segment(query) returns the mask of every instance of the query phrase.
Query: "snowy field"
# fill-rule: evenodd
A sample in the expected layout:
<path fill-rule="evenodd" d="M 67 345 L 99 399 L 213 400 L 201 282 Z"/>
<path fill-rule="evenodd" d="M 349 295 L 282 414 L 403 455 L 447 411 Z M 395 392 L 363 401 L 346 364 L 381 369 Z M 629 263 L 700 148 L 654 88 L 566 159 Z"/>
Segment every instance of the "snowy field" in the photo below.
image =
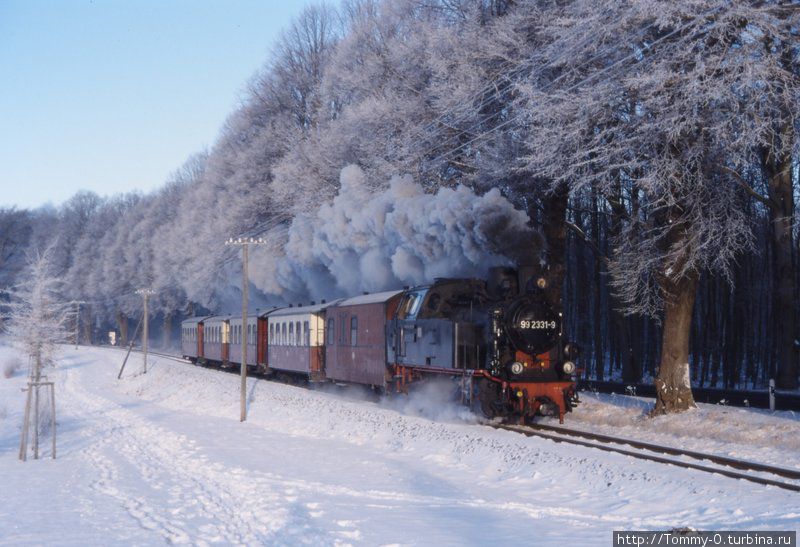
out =
<path fill-rule="evenodd" d="M 0 545 L 239 544 L 299 545 L 482 545 L 510 543 L 532 545 L 610 545 L 612 530 L 692 528 L 720 530 L 800 530 L 800 496 L 788 491 L 511 433 L 483 427 L 458 407 L 436 411 L 421 397 L 377 403 L 262 381 L 250 381 L 248 422 L 238 422 L 238 376 L 152 357 L 147 375 L 140 375 L 141 357 L 132 356 L 122 382 L 115 379 L 123 354 L 111 349 L 67 348 L 51 378 L 56 380 L 58 415 L 58 458 L 20 463 L 17 458 L 25 376 L 21 370 L 9 379 L 0 377 Z M 572 425 L 799 467 L 800 422 L 792 415 L 707 406 L 684 416 L 645 420 L 643 402 L 630 398 L 589 395 L 578 412 L 568 417 Z M 13 354 L 10 348 L 0 346 L 0 366 Z"/>

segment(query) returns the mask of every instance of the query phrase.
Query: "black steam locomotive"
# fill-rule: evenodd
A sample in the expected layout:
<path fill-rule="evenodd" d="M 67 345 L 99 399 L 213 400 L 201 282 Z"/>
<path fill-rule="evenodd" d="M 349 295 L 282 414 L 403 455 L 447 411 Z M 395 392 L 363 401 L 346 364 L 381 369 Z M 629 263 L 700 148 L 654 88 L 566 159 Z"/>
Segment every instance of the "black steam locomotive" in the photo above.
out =
<path fill-rule="evenodd" d="M 578 402 L 575 386 L 577 347 L 564 341 L 561 314 L 555 313 L 545 297 L 546 278 L 528 276 L 510 268 L 494 268 L 488 281 L 473 279 L 437 279 L 433 285 L 406 290 L 390 323 L 387 341 L 387 359 L 398 381 L 397 389 L 403 391 L 410 382 L 437 374 L 456 375 L 461 379 L 463 401 L 478 408 L 488 417 L 518 418 L 522 422 L 538 414 L 564 417 Z"/>

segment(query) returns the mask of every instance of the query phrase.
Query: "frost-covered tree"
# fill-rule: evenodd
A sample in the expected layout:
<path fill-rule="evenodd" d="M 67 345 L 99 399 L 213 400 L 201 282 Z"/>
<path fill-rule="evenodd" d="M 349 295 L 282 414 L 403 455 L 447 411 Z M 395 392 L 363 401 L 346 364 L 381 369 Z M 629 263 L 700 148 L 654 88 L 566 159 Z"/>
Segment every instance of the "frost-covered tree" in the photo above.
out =
<path fill-rule="evenodd" d="M 30 358 L 32 367 L 30 373 L 33 381 L 39 382 L 44 367 L 54 366 L 58 345 L 67 339 L 66 327 L 68 307 L 62 299 L 60 292 L 60 281 L 54 270 L 53 261 L 54 245 L 43 252 L 36 251 L 31 254 L 23 280 L 10 291 L 11 299 L 7 306 L 6 318 L 8 319 L 7 330 L 14 344 L 18 345 Z"/>
<path fill-rule="evenodd" d="M 742 206 L 747 195 L 729 173 L 731 167 L 746 164 L 761 145 L 773 146 L 775 111 L 792 112 L 798 97 L 797 79 L 779 65 L 782 48 L 764 47 L 764 41 L 781 44 L 796 43 L 796 11 L 791 25 L 784 20 L 784 6 L 777 2 L 684 1 L 667 3 L 644 1 L 630 3 L 611 0 L 599 7 L 594 1 L 570 2 L 546 11 L 551 21 L 537 20 L 547 39 L 534 60 L 540 68 L 532 73 L 525 95 L 530 126 L 528 168 L 556 184 L 568 184 L 574 193 L 593 186 L 607 196 L 618 195 L 618 185 L 629 185 L 640 206 L 638 216 L 629 219 L 616 242 L 611 268 L 616 289 L 627 311 L 663 315 L 662 353 L 657 379 L 657 413 L 685 409 L 694 405 L 689 382 L 689 333 L 699 273 L 710 269 L 728 276 L 736 256 L 751 244 L 751 223 Z"/>
<path fill-rule="evenodd" d="M 24 264 L 24 250 L 32 230 L 31 214 L 27 211 L 17 209 L 13 208 L 0 208 L 0 289 L 11 285 Z"/>

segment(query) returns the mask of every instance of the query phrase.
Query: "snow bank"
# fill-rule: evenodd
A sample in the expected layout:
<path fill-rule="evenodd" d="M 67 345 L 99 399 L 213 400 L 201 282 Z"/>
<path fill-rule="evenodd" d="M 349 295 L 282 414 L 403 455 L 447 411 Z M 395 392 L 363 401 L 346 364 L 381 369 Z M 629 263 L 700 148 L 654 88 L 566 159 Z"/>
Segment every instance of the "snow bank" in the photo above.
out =
<path fill-rule="evenodd" d="M 778 411 L 771 413 L 767 410 L 731 407 L 699 403 L 697 408 L 681 414 L 659 416 L 651 419 L 647 414 L 654 404 L 652 399 L 619 395 L 581 392 L 582 403 L 574 413 L 568 416 L 568 427 L 652 442 L 788 467 L 800 468 L 800 416 L 790 411 Z M 557 425 L 552 419 L 545 422 Z"/>

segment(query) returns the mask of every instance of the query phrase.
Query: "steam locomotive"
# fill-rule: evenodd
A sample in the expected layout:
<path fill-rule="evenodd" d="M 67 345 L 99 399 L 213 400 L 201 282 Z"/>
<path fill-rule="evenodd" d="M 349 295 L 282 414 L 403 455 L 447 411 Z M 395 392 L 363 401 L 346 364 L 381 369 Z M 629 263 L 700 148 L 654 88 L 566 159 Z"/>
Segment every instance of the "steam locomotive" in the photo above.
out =
<path fill-rule="evenodd" d="M 463 402 L 487 416 L 525 422 L 537 415 L 558 416 L 560 421 L 578 402 L 575 386 L 577 348 L 564 340 L 561 314 L 555 313 L 545 296 L 547 279 L 526 274 L 525 269 L 493 268 L 488 280 L 438 278 L 432 284 L 300 306 L 278 308 L 248 317 L 246 326 L 239 316 L 195 317 L 182 322 L 183 356 L 194 361 L 230 365 L 240 365 L 242 341 L 247 345 L 247 365 L 271 375 L 308 381 L 364 385 L 385 393 L 403 393 L 427 380 L 443 377 L 453 379 L 454 392 Z"/>

